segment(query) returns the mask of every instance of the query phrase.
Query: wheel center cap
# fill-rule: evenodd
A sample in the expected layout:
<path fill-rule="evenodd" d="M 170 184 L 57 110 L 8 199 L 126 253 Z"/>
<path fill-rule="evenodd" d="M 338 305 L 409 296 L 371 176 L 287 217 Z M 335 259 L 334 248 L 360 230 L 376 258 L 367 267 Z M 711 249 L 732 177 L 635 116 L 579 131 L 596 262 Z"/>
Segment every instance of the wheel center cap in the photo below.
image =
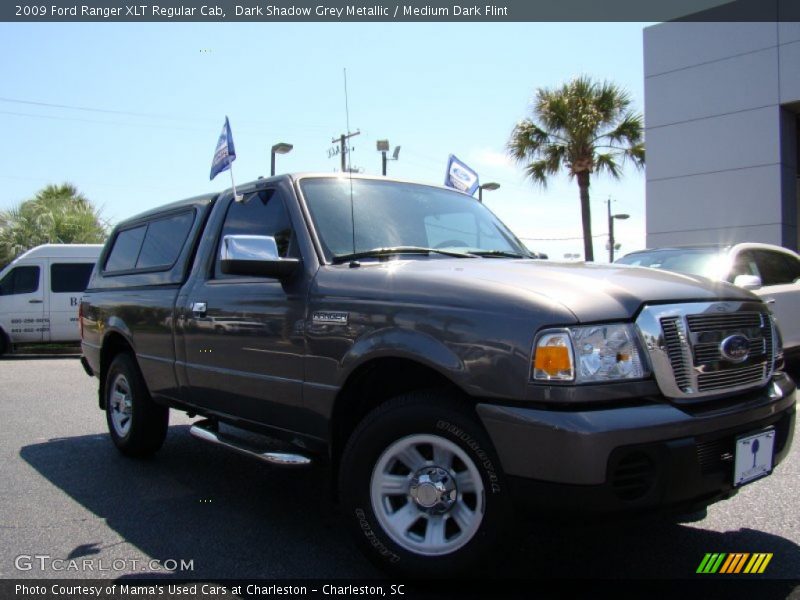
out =
<path fill-rule="evenodd" d="M 434 506 L 440 497 L 440 492 L 434 484 L 425 482 L 427 483 L 421 483 L 416 489 L 416 500 L 421 505 L 428 508 Z"/>
<path fill-rule="evenodd" d="M 455 502 L 457 498 L 457 489 L 455 481 L 448 471 L 439 467 L 425 467 L 416 473 L 410 483 L 409 494 L 418 507 L 432 513 L 442 513 L 447 511 Z"/>

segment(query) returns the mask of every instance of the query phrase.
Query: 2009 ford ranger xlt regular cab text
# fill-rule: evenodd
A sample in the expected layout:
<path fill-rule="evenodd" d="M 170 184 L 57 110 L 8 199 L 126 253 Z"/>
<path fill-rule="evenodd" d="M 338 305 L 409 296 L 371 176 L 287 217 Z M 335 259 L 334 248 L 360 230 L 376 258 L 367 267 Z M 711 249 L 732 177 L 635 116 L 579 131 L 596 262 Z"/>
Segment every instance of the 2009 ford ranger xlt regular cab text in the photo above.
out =
<path fill-rule="evenodd" d="M 137 457 L 158 451 L 166 435 L 169 408 L 206 417 L 191 428 L 195 436 L 286 467 L 325 462 L 335 478 L 338 500 L 361 548 L 380 564 L 405 573 L 436 574 L 469 567 L 503 542 L 516 515 L 543 514 L 548 510 L 593 512 L 694 511 L 735 494 L 741 486 L 769 474 L 789 451 L 794 426 L 795 384 L 783 372 L 779 333 L 765 304 L 746 290 L 700 278 L 631 267 L 552 263 L 535 260 L 513 234 L 482 203 L 452 190 L 379 178 L 335 175 L 282 175 L 245 185 L 240 203 L 229 192 L 195 198 L 150 211 L 119 224 L 105 246 L 80 307 L 84 368 L 99 378 L 99 404 L 106 412 L 111 438 L 122 453 Z M 259 439 L 283 439 L 284 448 L 259 448 Z"/>

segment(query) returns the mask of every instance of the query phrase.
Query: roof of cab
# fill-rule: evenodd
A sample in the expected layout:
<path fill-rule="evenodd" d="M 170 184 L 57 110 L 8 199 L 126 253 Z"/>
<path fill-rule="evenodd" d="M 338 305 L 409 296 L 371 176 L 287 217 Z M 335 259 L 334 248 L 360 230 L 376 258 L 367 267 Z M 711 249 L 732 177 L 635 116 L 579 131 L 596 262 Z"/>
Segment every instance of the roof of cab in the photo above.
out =
<path fill-rule="evenodd" d="M 337 178 L 383 181 L 389 181 L 397 183 L 406 183 L 429 187 L 445 189 L 455 192 L 462 193 L 455 189 L 439 185 L 392 178 L 375 175 L 366 175 L 337 172 L 296 172 L 281 174 L 269 177 L 263 177 L 237 185 L 237 193 L 251 193 L 268 185 L 288 180 L 292 184 L 303 179 L 322 178 Z M 135 215 L 118 223 L 117 229 L 124 226 L 184 207 L 195 206 L 205 206 L 213 202 L 219 197 L 232 193 L 232 188 L 227 188 L 219 192 L 201 195 L 159 206 Z"/>

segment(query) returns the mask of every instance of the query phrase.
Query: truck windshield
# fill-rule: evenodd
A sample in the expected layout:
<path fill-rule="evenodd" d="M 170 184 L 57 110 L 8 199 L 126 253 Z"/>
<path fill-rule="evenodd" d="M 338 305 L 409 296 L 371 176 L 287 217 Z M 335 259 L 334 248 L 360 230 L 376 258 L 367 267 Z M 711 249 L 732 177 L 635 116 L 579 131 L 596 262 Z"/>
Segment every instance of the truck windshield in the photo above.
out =
<path fill-rule="evenodd" d="M 376 257 L 391 253 L 403 254 L 403 248 L 415 248 L 418 256 L 476 255 L 490 257 L 531 257 L 530 251 L 488 209 L 474 199 L 463 194 L 425 185 L 341 177 L 302 179 L 300 185 L 327 260 L 334 261 L 355 255 L 366 256 L 373 252 Z M 440 254 L 432 250 L 448 250 Z"/>

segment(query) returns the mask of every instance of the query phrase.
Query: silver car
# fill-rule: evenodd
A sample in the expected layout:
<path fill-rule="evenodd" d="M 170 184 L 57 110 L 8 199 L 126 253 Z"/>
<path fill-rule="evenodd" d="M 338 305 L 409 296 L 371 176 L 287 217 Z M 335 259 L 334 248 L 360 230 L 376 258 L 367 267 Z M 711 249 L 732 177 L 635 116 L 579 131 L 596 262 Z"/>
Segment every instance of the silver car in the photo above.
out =
<path fill-rule="evenodd" d="M 733 245 L 680 246 L 643 250 L 631 253 L 617 260 L 615 263 L 663 269 L 676 272 L 702 276 L 731 283 L 750 290 L 761 297 L 769 304 L 779 323 L 787 358 L 800 359 L 800 255 L 780 246 L 758 243 L 740 243 Z"/>

